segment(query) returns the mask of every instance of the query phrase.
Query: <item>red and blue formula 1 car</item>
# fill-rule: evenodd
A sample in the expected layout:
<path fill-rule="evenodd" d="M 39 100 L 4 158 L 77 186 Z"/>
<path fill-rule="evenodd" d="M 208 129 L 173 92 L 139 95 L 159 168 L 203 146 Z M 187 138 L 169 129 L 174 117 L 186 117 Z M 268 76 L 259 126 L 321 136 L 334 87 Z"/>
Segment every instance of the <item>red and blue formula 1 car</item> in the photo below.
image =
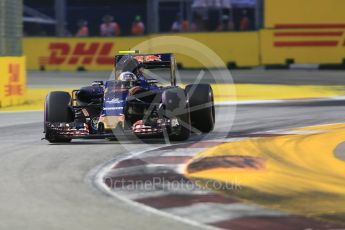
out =
<path fill-rule="evenodd" d="M 215 111 L 212 87 L 207 84 L 195 84 L 187 85 L 184 90 L 176 85 L 175 68 L 175 57 L 171 54 L 153 54 L 143 55 L 136 52 L 128 52 L 115 56 L 115 63 L 114 80 L 93 82 L 91 86 L 83 87 L 70 93 L 59 91 L 50 92 L 45 99 L 44 126 L 45 139 L 52 143 L 69 142 L 73 139 L 82 138 L 113 138 L 119 135 L 134 135 L 140 137 L 167 137 L 172 141 L 183 141 L 188 139 L 192 132 L 208 133 L 213 130 L 215 123 Z"/>

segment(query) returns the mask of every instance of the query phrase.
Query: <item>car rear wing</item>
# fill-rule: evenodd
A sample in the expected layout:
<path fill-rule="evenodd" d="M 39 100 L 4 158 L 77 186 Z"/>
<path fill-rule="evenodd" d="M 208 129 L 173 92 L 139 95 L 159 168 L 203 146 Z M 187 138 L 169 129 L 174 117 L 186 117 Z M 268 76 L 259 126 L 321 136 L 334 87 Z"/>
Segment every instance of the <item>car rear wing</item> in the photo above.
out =
<path fill-rule="evenodd" d="M 176 86 L 175 70 L 176 72 L 176 63 L 174 55 L 170 53 L 156 54 L 147 54 L 127 53 L 129 54 L 121 55 L 116 55 L 115 58 L 115 64 L 114 62 L 115 70 L 117 64 L 124 59 L 134 58 L 132 59 L 134 59 L 146 69 L 166 68 L 170 69 L 171 81 L 172 86 Z"/>
<path fill-rule="evenodd" d="M 126 55 L 119 55 L 115 56 L 115 66 L 121 61 L 119 60 L 125 59 L 132 58 L 138 61 L 138 63 L 143 64 L 147 69 L 156 68 L 170 68 L 172 62 L 173 56 L 173 54 L 128 54 Z"/>

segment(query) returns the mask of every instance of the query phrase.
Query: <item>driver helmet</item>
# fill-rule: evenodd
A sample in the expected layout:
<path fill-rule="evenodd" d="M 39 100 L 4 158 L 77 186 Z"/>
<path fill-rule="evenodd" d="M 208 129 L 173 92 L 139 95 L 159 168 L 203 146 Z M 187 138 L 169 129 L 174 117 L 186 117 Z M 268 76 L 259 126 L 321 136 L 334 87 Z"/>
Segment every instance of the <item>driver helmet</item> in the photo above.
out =
<path fill-rule="evenodd" d="M 136 80 L 136 76 L 131 72 L 124 72 L 120 74 L 118 78 L 119 81 L 126 82 L 132 82 Z"/>

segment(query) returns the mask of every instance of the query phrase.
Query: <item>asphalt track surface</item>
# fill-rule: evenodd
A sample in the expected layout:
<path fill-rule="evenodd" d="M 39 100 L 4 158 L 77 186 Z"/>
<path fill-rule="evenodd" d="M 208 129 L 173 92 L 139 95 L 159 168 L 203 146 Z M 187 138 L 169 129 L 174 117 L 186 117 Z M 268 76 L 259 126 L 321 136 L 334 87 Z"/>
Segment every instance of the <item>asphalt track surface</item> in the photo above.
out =
<path fill-rule="evenodd" d="M 233 83 L 231 82 L 242 84 L 271 84 L 294 85 L 341 85 L 345 84 L 345 71 L 334 71 L 326 70 L 322 71 L 312 70 L 267 70 L 257 70 L 239 70 L 231 71 L 232 79 L 217 79 L 217 76 L 212 76 L 209 71 L 206 71 L 201 81 L 207 83 Z M 110 76 L 110 72 L 48 72 L 29 72 L 28 85 L 34 87 L 72 87 L 81 86 L 89 84 L 94 80 L 108 80 Z M 184 83 L 193 83 L 200 72 L 200 70 L 184 70 L 179 71 L 179 75 Z"/>
<path fill-rule="evenodd" d="M 94 185 L 92 181 L 96 167 L 116 157 L 126 154 L 130 151 L 143 151 L 143 144 L 129 142 L 121 144 L 104 140 L 88 141 L 80 140 L 67 144 L 52 145 L 43 140 L 42 128 L 43 112 L 27 112 L 25 113 L 0 113 L 0 229 L 145 229 L 195 229 L 196 227 L 162 216 L 142 210 L 101 192 Z M 217 125 L 212 137 L 240 137 L 254 132 L 258 132 L 304 126 L 340 122 L 345 121 L 345 102 L 338 101 L 336 102 L 293 103 L 264 105 L 242 105 L 237 107 L 233 126 L 229 127 L 227 120 L 227 107 L 217 107 Z M 34 82 L 41 77 L 29 77 L 29 83 L 30 87 L 39 87 L 39 84 L 65 85 L 69 82 L 51 78 L 45 82 Z M 338 78 L 336 84 L 345 83 L 345 79 Z M 74 79 L 70 79 L 71 84 L 76 85 L 80 83 Z M 162 145 L 158 142 L 152 144 L 152 147 L 158 147 Z M 197 137 L 193 137 L 191 141 L 199 139 Z M 324 80 L 320 77 L 319 85 Z"/>

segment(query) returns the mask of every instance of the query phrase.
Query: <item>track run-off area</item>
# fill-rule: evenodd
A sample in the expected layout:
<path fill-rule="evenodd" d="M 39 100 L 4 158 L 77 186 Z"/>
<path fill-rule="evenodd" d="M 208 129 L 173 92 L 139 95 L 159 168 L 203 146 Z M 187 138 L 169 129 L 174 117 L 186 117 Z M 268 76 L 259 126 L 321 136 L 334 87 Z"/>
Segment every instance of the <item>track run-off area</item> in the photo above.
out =
<path fill-rule="evenodd" d="M 233 104 L 216 106 L 216 127 L 213 133 L 207 136 L 193 136 L 188 142 L 166 144 L 160 141 L 150 140 L 143 142 L 127 140 L 122 142 L 103 140 L 76 140 L 69 144 L 50 144 L 43 140 L 43 111 L 23 111 L 22 107 L 15 111 L 0 112 L 0 172 L 1 176 L 0 203 L 0 229 L 191 229 L 210 228 L 243 229 L 344 229 L 345 169 L 343 143 L 345 139 L 345 102 L 341 98 L 343 94 L 341 84 L 345 83 L 337 72 L 282 71 L 275 80 L 271 71 L 265 74 L 271 77 L 271 84 L 257 91 L 245 90 L 252 93 L 251 103 L 240 103 L 232 110 Z M 99 78 L 88 73 L 71 80 L 59 80 L 58 74 L 42 73 L 30 73 L 28 81 L 31 90 L 45 88 L 49 85 L 59 88 L 72 88 L 81 86 Z M 257 77 L 263 75 L 265 71 L 239 71 L 238 75 L 233 74 L 235 83 L 242 87 L 264 87 L 268 82 L 258 82 Z M 159 177 L 159 184 L 148 190 L 141 190 L 136 187 L 128 190 L 127 185 L 113 183 L 117 180 L 151 180 Z M 273 92 L 278 87 L 301 88 L 297 96 L 289 98 L 274 97 L 262 98 L 266 91 Z M 169 185 L 177 180 L 181 183 L 197 182 L 198 186 L 188 189 L 182 185 L 173 190 Z M 220 184 L 235 184 L 235 190 L 228 187 L 214 188 L 212 183 L 205 188 L 205 181 L 216 181 Z M 296 74 L 300 74 L 300 85 L 294 87 L 288 82 L 289 75 L 293 80 Z M 319 94 L 305 97 L 304 89 L 311 89 Z M 262 99 L 277 100 L 273 103 L 263 103 Z M 234 116 L 233 123 L 228 122 L 228 116 Z M 329 76 L 326 88 L 323 80 Z M 329 98 L 324 100 L 313 100 L 322 97 Z M 44 74 L 52 76 L 45 79 Z"/>
<path fill-rule="evenodd" d="M 213 180 L 228 184 L 237 181 L 241 186 L 240 190 L 218 190 L 219 192 L 251 202 L 275 209 L 284 210 L 290 213 L 298 214 L 341 223 L 345 222 L 345 209 L 344 158 L 345 154 L 343 146 L 344 140 L 345 123 L 313 126 L 282 131 L 271 132 L 265 137 L 252 138 L 235 142 L 230 142 L 218 145 L 196 155 L 187 165 L 185 175 L 195 180 L 200 180 L 201 184 L 205 180 Z"/>

